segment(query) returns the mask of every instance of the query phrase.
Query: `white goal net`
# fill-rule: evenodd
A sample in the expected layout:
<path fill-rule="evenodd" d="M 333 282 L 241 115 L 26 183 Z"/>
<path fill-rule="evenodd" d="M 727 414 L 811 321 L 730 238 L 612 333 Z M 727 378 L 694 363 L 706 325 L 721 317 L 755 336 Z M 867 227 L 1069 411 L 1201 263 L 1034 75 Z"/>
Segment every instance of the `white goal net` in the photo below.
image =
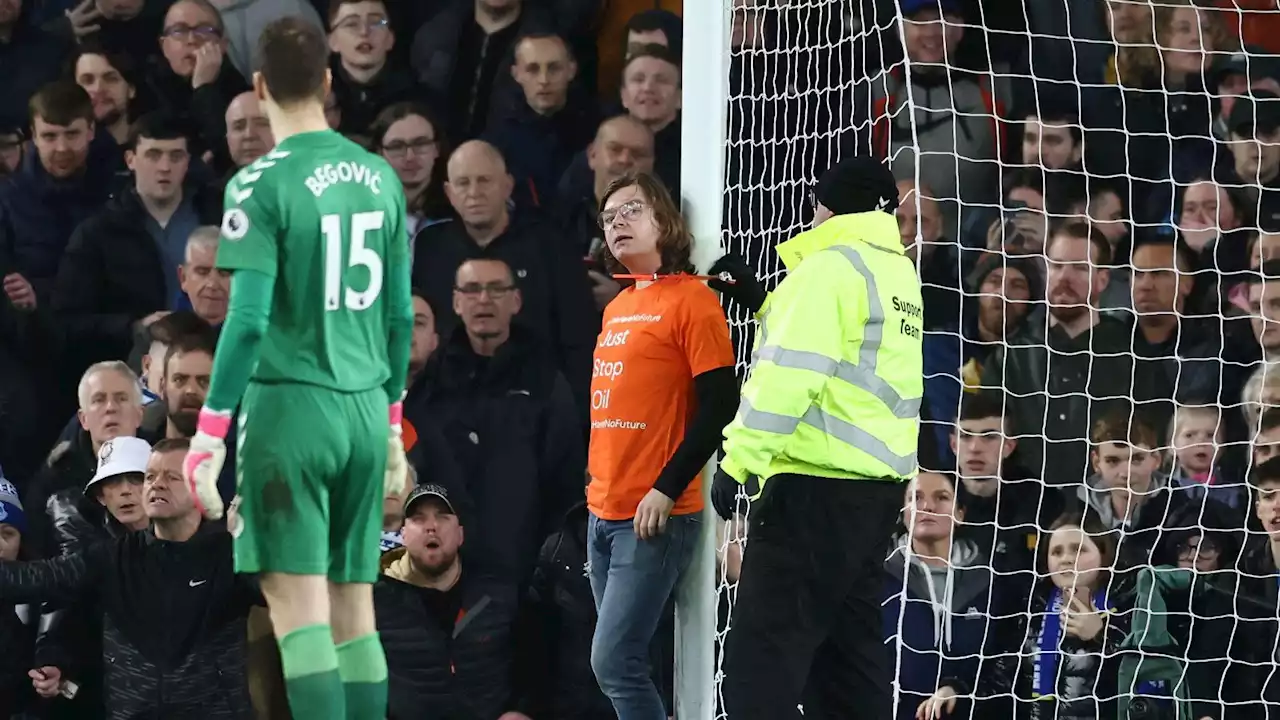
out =
<path fill-rule="evenodd" d="M 1280 447 L 1280 374 L 1270 362 L 1280 355 L 1280 119 L 1280 11 L 1275 3 L 1247 0 L 733 0 L 721 245 L 750 263 L 771 289 L 785 273 L 773 247 L 808 227 L 815 177 L 842 156 L 873 153 L 890 164 L 900 184 L 899 225 L 919 268 L 925 296 L 925 389 L 919 459 L 924 474 L 888 550 L 882 633 L 889 653 L 898 718 L 915 717 L 922 704 L 944 717 L 1265 718 L 1280 714 L 1276 593 L 1280 583 L 1280 465 L 1265 463 Z M 737 565 L 745 531 L 737 525 L 719 533 L 717 654 L 732 623 Z M 750 362 L 753 322 L 741 308 L 728 308 L 742 373 Z"/>

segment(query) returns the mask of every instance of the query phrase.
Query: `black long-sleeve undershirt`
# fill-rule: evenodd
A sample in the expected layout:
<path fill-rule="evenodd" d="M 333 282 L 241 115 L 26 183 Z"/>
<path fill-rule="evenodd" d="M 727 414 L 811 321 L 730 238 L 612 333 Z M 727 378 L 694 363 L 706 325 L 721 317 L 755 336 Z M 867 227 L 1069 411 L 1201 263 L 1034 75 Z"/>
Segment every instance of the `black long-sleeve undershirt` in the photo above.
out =
<path fill-rule="evenodd" d="M 702 470 L 709 458 L 720 446 L 723 430 L 732 420 L 736 412 L 739 392 L 736 375 L 731 365 L 704 372 L 694 378 L 696 407 L 681 442 L 654 484 L 654 488 L 673 500 L 678 499 L 691 482 Z"/>

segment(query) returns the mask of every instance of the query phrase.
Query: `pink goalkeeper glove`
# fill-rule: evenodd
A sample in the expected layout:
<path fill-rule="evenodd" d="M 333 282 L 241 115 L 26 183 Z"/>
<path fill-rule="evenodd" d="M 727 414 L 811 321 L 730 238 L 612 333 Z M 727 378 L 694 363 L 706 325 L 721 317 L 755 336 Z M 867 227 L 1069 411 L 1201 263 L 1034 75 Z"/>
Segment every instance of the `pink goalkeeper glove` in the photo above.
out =
<path fill-rule="evenodd" d="M 402 436 L 402 427 L 403 412 L 402 401 L 397 401 L 389 406 L 389 421 L 390 429 L 388 439 L 388 451 L 384 481 L 384 497 L 397 497 L 404 493 L 407 482 L 407 461 Z"/>
<path fill-rule="evenodd" d="M 190 447 L 183 464 L 183 475 L 196 506 L 205 517 L 215 521 L 223 516 L 224 505 L 217 487 L 217 481 L 226 459 L 225 439 L 231 428 L 231 413 L 219 412 L 205 408 L 200 411 L 196 433 L 190 443 Z"/>

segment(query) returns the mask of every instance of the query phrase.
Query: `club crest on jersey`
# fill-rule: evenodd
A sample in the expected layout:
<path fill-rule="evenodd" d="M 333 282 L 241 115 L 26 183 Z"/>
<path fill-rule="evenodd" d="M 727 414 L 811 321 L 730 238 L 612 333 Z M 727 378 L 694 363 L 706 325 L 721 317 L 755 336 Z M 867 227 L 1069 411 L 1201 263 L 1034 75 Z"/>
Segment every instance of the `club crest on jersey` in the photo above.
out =
<path fill-rule="evenodd" d="M 247 233 L 249 228 L 249 220 L 247 215 L 241 208 L 233 208 L 228 210 L 224 214 L 221 229 L 221 233 L 222 237 L 228 240 L 235 241 L 242 239 Z"/>

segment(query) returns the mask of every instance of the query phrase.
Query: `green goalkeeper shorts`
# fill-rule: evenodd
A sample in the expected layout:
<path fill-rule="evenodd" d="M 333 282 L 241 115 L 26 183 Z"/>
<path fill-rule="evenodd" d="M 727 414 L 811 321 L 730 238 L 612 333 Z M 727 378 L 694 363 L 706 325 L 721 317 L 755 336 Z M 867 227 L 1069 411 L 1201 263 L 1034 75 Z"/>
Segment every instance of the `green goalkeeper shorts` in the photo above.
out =
<path fill-rule="evenodd" d="M 387 394 L 380 388 L 357 393 L 343 393 L 310 385 L 250 383 L 238 416 L 236 461 L 239 524 L 234 528 L 236 571 L 245 573 L 274 572 L 304 575 L 323 575 L 337 583 L 371 583 L 377 580 L 388 434 Z"/>

